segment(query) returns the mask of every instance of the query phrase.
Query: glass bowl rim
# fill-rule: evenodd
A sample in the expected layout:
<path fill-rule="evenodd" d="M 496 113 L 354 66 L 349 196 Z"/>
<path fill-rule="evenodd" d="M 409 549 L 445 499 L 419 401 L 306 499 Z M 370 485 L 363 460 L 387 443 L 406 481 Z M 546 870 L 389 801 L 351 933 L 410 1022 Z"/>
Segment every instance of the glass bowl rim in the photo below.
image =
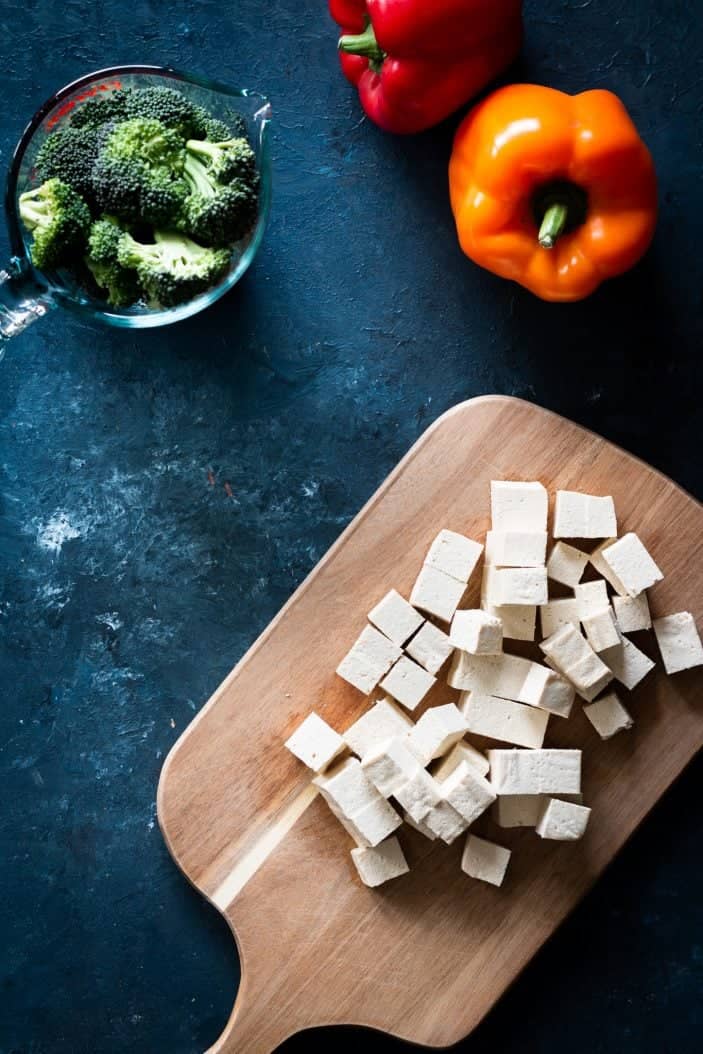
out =
<path fill-rule="evenodd" d="M 14 149 L 8 168 L 5 187 L 5 208 L 13 266 L 16 272 L 32 272 L 37 285 L 45 288 L 47 283 L 40 273 L 35 271 L 28 256 L 17 213 L 16 201 L 20 167 L 27 148 L 37 129 L 61 100 L 98 79 L 113 77 L 122 74 L 140 74 L 160 76 L 179 82 L 191 83 L 201 88 L 234 98 L 257 99 L 266 112 L 261 129 L 261 156 L 259 160 L 261 187 L 258 218 L 250 240 L 237 263 L 221 282 L 191 300 L 173 307 L 132 315 L 124 314 L 81 301 L 49 285 L 49 292 L 58 302 L 76 312 L 98 318 L 110 325 L 123 328 L 150 328 L 169 324 L 192 316 L 218 300 L 238 282 L 250 265 L 261 243 L 269 214 L 271 194 L 269 167 L 270 163 L 267 128 L 271 120 L 271 104 L 267 97 L 257 90 L 236 88 L 217 80 L 168 66 L 144 64 L 121 64 L 92 71 L 66 84 L 47 99 L 36 111 L 22 132 Z"/>

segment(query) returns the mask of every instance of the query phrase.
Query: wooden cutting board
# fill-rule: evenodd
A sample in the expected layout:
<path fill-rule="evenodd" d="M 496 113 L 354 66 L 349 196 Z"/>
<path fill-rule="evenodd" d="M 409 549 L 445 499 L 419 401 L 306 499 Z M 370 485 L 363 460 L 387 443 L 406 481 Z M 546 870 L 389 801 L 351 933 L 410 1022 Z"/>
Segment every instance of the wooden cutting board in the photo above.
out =
<path fill-rule="evenodd" d="M 157 814 L 169 849 L 188 879 L 224 914 L 234 933 L 242 962 L 242 982 L 232 1018 L 210 1054 L 268 1054 L 287 1037 L 308 1027 L 344 1023 L 368 1026 L 431 1047 L 451 1045 L 473 1029 L 573 907 L 703 743 L 703 678 L 699 669 L 667 678 L 660 667 L 627 699 L 637 723 L 632 732 L 601 743 L 577 705 L 570 721 L 551 719 L 546 745 L 584 748 L 584 795 L 594 814 L 584 841 L 572 844 L 543 842 L 530 830 L 501 831 L 483 816 L 475 828 L 514 850 L 507 878 L 500 890 L 469 879 L 459 870 L 463 838 L 451 847 L 433 845 L 411 830 L 400 832 L 412 872 L 377 891 L 361 886 L 350 860 L 350 840 L 320 798 L 311 794 L 309 774 L 283 747 L 283 741 L 312 708 L 343 731 L 368 707 L 365 698 L 335 675 L 335 667 L 359 633 L 369 609 L 392 586 L 407 596 L 432 538 L 444 526 L 482 540 L 489 518 L 489 481 L 493 478 L 541 480 L 552 492 L 558 488 L 614 495 L 621 531 L 637 529 L 666 574 L 650 595 L 654 615 L 690 609 L 703 627 L 703 508 L 666 477 L 582 428 L 531 404 L 503 397 L 485 397 L 461 404 L 438 420 L 414 446 L 217 691 L 170 752 L 160 779 Z M 439 683 L 431 702 L 448 701 L 456 695 Z M 636 641 L 654 656 L 657 646 L 643 634 Z"/>

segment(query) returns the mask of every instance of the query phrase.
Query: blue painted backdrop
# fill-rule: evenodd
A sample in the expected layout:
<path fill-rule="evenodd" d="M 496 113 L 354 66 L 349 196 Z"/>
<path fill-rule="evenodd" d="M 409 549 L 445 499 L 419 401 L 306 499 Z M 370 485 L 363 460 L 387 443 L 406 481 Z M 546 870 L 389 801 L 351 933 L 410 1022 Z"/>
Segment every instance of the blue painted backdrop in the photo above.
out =
<path fill-rule="evenodd" d="M 233 295 L 199 318 L 161 332 L 119 334 L 57 312 L 15 341 L 0 372 L 0 1051 L 4 1054 L 192 1054 L 215 1040 L 228 1015 L 239 979 L 235 949 L 223 923 L 186 885 L 167 855 L 155 823 L 154 793 L 164 755 L 198 708 L 420 432 L 452 403 L 485 392 L 516 393 L 571 416 L 654 463 L 701 497 L 703 213 L 701 202 L 703 43 L 699 4 L 679 0 L 528 0 L 525 55 L 513 75 L 573 91 L 602 86 L 620 93 L 654 153 L 660 176 L 662 213 L 655 245 L 641 266 L 579 306 L 552 307 L 470 265 L 457 248 L 446 196 L 446 165 L 454 122 L 410 141 L 385 137 L 363 119 L 353 92 L 338 74 L 334 30 L 322 0 L 146 2 L 0 2 L 3 102 L 0 114 L 0 152 L 6 161 L 25 120 L 52 90 L 88 70 L 121 62 L 170 63 L 269 92 L 275 109 L 275 201 L 268 238 L 254 268 Z M 463 1050 L 474 1052 L 699 1052 L 700 1048 L 703 922 L 700 893 L 701 765 L 697 763 L 669 794 L 597 888 Z M 289 1051 L 327 1050 L 329 1035 L 292 1040 Z M 397 1049 L 388 1039 L 364 1037 L 369 1051 Z"/>

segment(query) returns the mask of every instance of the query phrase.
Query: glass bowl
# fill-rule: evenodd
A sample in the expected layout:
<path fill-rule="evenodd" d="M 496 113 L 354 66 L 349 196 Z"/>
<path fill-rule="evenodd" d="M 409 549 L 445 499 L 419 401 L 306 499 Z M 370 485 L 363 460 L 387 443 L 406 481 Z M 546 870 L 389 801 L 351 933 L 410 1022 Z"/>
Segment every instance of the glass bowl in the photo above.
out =
<path fill-rule="evenodd" d="M 235 285 L 250 265 L 261 243 L 270 208 L 271 184 L 269 137 L 271 106 L 267 99 L 255 91 L 239 90 L 211 80 L 165 67 L 141 65 L 122 65 L 90 73 L 65 86 L 40 107 L 24 131 L 15 149 L 8 173 L 5 203 L 12 255 L 9 267 L 0 273 L 0 359 L 7 340 L 56 305 L 62 305 L 111 325 L 128 328 L 144 328 L 166 325 L 194 315 L 216 301 Z M 219 283 L 193 299 L 170 308 L 152 309 L 142 305 L 115 308 L 92 296 L 69 275 L 63 272 L 49 274 L 37 271 L 32 265 L 30 255 L 31 235 L 23 228 L 18 211 L 19 195 L 40 183 L 34 167 L 37 152 L 49 134 L 66 122 L 83 103 L 94 96 L 129 87 L 146 87 L 152 85 L 171 86 L 224 122 L 237 113 L 245 121 L 248 139 L 255 153 L 261 181 L 257 221 L 251 232 L 233 248 L 230 270 Z"/>

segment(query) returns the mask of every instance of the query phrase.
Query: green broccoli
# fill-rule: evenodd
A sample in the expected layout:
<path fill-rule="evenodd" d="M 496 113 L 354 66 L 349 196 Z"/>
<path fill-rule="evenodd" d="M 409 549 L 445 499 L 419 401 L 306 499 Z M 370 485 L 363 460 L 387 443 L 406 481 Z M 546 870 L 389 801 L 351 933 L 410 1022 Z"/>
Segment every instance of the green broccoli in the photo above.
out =
<path fill-rule="evenodd" d="M 107 126 L 99 140 L 98 156 L 93 168 L 92 179 L 96 200 L 101 210 L 132 222 L 142 222 L 158 225 L 171 225 L 183 207 L 188 191 L 187 185 L 181 177 L 184 167 L 185 151 L 178 134 L 172 129 L 164 127 L 158 120 L 147 118 L 134 118 L 111 127 Z"/>
<path fill-rule="evenodd" d="M 247 132 L 246 122 L 242 115 L 233 110 L 228 111 L 227 122 L 213 117 L 202 107 L 197 107 L 198 114 L 197 121 L 197 128 L 192 138 L 200 140 L 207 140 L 213 142 L 218 142 L 234 138 L 246 138 Z"/>
<path fill-rule="evenodd" d="M 251 186 L 255 186 L 258 182 L 255 153 L 245 138 L 231 138 L 223 141 L 189 140 L 186 144 L 186 150 L 204 163 L 210 176 L 219 182 L 228 184 L 237 179 L 241 179 Z"/>
<path fill-rule="evenodd" d="M 81 128 L 90 129 L 96 131 L 106 123 L 125 119 L 127 115 L 127 102 L 133 89 L 127 88 L 125 89 L 117 89 L 94 96 L 75 106 L 71 114 L 71 127 L 75 129 Z"/>
<path fill-rule="evenodd" d="M 146 244 L 138 241 L 128 233 L 121 234 L 118 250 L 118 260 L 123 267 L 134 269 L 151 306 L 169 307 L 190 300 L 215 284 L 226 274 L 230 266 L 230 253 L 223 249 L 219 250 L 203 247 L 177 233 L 166 231 L 155 231 L 155 243 Z"/>
<path fill-rule="evenodd" d="M 142 292 L 137 276 L 134 271 L 121 266 L 118 257 L 119 245 L 124 229 L 115 217 L 104 216 L 92 225 L 88 240 L 88 253 L 85 262 L 99 287 L 106 292 L 106 300 L 112 305 L 118 307 L 128 306 L 140 300 Z"/>
<path fill-rule="evenodd" d="M 52 178 L 36 188 L 19 195 L 19 216 L 34 236 L 31 251 L 32 263 L 41 270 L 52 271 L 60 267 L 70 265 L 83 251 L 91 220 L 89 208 L 74 188 L 56 178 Z"/>
<path fill-rule="evenodd" d="M 36 157 L 36 168 L 42 181 L 57 178 L 71 186 L 89 201 L 93 199 L 92 172 L 98 151 L 98 135 L 92 128 L 76 128 L 68 126 L 51 133 L 43 143 Z"/>
<path fill-rule="evenodd" d="M 180 218 L 179 227 L 192 237 L 209 245 L 218 246 L 231 245 L 241 239 L 251 228 L 256 220 L 258 199 L 257 188 L 240 179 L 234 179 L 230 182 L 221 182 L 212 174 L 209 164 L 204 164 L 189 148 L 186 158 L 184 174 L 190 190 Z"/>
<path fill-rule="evenodd" d="M 204 119 L 211 117 L 202 108 L 192 103 L 187 97 L 177 90 L 161 86 L 151 86 L 146 88 L 133 90 L 130 94 L 126 107 L 126 116 L 132 118 L 146 118 L 158 120 L 166 127 L 178 133 L 183 140 L 196 135 Z"/>

